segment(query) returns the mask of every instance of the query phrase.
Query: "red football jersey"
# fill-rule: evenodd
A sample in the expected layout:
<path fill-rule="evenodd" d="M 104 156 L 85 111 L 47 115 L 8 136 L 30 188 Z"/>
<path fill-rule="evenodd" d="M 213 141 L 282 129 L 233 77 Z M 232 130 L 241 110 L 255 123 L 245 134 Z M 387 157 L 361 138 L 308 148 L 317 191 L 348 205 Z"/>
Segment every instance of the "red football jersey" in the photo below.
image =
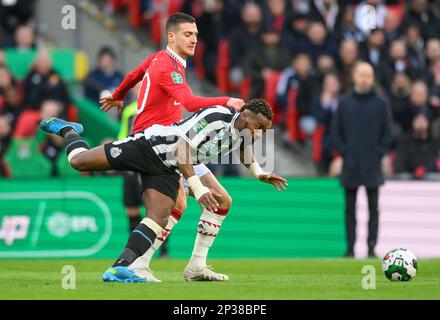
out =
<path fill-rule="evenodd" d="M 228 97 L 207 98 L 195 96 L 185 80 L 185 75 L 186 61 L 180 57 L 168 47 L 167 49 L 154 53 L 144 61 L 141 65 L 126 76 L 120 85 L 113 94 L 113 98 L 119 100 L 124 100 L 127 93 L 137 83 L 142 80 L 142 83 L 138 98 L 137 114 L 133 126 L 133 133 L 142 131 L 147 128 L 155 124 L 166 125 L 181 121 L 183 113 L 183 106 L 190 112 L 194 112 L 200 109 L 214 105 L 225 105 L 230 98 Z"/>

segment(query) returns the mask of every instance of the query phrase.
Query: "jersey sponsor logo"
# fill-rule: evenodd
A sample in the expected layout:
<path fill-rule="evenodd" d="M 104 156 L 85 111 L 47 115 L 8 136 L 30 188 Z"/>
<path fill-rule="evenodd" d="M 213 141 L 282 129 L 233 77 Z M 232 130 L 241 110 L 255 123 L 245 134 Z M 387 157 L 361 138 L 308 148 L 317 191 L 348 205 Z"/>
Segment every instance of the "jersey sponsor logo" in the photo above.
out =
<path fill-rule="evenodd" d="M 174 105 L 176 106 L 182 104 L 179 102 L 174 101 Z"/>
<path fill-rule="evenodd" d="M 198 121 L 198 122 L 194 127 L 193 125 L 193 130 L 197 133 L 198 133 L 205 128 L 208 124 L 204 118 L 203 118 Z"/>
<path fill-rule="evenodd" d="M 171 72 L 171 76 L 174 83 L 177 84 L 182 84 L 183 82 L 183 78 L 180 73 L 176 72 Z"/>
<path fill-rule="evenodd" d="M 110 155 L 113 157 L 111 158 L 116 158 L 122 153 L 122 149 L 116 147 L 112 147 L 110 150 Z"/>

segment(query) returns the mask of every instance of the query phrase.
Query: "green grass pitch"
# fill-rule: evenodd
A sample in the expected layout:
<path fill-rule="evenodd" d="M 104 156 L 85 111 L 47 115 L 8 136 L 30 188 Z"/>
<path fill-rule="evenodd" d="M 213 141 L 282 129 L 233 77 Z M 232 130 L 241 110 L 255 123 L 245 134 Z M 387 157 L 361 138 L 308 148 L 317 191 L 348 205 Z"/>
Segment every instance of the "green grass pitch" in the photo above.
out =
<path fill-rule="evenodd" d="M 420 260 L 417 277 L 408 283 L 389 282 L 382 273 L 379 259 L 362 260 L 346 259 L 295 259 L 273 260 L 212 260 L 208 262 L 218 271 L 230 275 L 231 280 L 225 283 L 187 282 L 183 281 L 182 272 L 187 260 L 155 260 L 151 265 L 157 277 L 164 281 L 160 283 L 141 283 L 135 284 L 103 283 L 100 278 L 104 270 L 111 264 L 111 260 L 63 259 L 53 260 L 0 260 L 0 299 L 157 299 L 161 300 L 174 299 L 351 299 L 440 299 L 440 260 Z M 364 290 L 361 285 L 363 276 L 362 269 L 364 265 L 373 265 L 376 271 L 376 289 Z M 62 288 L 62 278 L 66 275 L 61 272 L 64 265 L 73 265 L 76 271 L 76 290 L 66 290 Z"/>

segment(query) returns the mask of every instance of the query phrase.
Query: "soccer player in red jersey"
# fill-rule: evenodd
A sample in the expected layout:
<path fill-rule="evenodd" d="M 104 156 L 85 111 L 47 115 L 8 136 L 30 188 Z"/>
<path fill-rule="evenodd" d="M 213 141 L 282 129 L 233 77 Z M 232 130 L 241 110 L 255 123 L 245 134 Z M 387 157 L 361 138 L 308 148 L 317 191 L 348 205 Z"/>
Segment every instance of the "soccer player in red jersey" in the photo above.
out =
<path fill-rule="evenodd" d="M 132 133 L 140 132 L 153 125 L 158 124 L 166 126 L 181 121 L 184 108 L 192 112 L 215 105 L 229 106 L 239 111 L 244 104 L 244 100 L 227 97 L 206 98 L 193 95 L 192 91 L 186 82 L 185 75 L 186 59 L 194 54 L 197 42 L 198 31 L 195 20 L 192 16 L 182 13 L 175 13 L 169 17 L 166 26 L 168 45 L 166 49 L 152 54 L 141 65 L 126 76 L 120 85 L 111 96 L 101 99 L 102 110 L 107 111 L 113 108 L 121 109 L 126 95 L 133 86 L 142 81 L 141 89 L 138 98 L 137 115 L 135 119 Z M 205 264 L 208 252 L 232 203 L 231 198 L 205 164 L 195 166 L 195 172 L 203 184 L 211 190 L 219 205 L 217 211 L 212 213 L 202 209 L 203 213 L 200 219 L 197 235 L 192 256 L 189 263 L 184 272 L 185 280 L 212 281 L 221 281 L 228 280 L 228 276 L 214 272 Z M 161 245 L 171 230 L 181 217 L 187 206 L 185 188 L 182 179 L 179 192 L 175 207 L 172 211 L 167 225 L 161 237 L 157 237 L 151 248 L 130 266 L 136 273 L 144 277 L 149 281 L 158 281 L 154 276 L 149 268 L 149 264 L 154 253 Z"/>

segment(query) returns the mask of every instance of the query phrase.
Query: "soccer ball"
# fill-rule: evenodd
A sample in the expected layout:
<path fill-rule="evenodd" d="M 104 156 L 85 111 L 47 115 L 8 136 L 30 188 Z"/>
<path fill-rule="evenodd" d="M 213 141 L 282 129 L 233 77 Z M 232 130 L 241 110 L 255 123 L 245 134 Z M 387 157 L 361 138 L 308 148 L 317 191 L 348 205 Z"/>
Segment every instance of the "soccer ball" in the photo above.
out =
<path fill-rule="evenodd" d="M 418 265 L 417 260 L 414 254 L 408 250 L 403 248 L 395 249 L 388 252 L 385 256 L 382 261 L 382 269 L 384 272 L 386 277 L 391 281 L 408 281 L 415 277 L 417 271 Z"/>

